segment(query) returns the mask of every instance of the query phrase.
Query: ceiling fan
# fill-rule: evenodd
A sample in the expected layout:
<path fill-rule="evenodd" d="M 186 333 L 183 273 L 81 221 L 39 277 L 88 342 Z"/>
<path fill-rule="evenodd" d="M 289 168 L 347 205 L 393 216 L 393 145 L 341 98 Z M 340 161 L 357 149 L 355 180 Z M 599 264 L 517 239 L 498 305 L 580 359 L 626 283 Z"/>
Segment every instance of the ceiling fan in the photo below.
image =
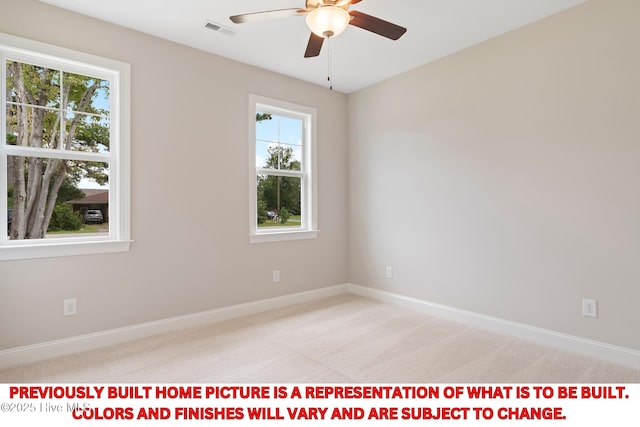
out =
<path fill-rule="evenodd" d="M 264 11 L 231 16 L 230 20 L 237 24 L 263 21 L 267 20 L 306 15 L 306 22 L 311 31 L 311 33 L 304 56 L 305 58 L 314 57 L 319 55 L 325 38 L 334 37 L 341 33 L 349 24 L 369 31 L 392 40 L 398 40 L 408 29 L 376 17 L 357 11 L 349 11 L 350 6 L 361 2 L 363 0 L 306 0 L 304 9 L 295 8 Z"/>

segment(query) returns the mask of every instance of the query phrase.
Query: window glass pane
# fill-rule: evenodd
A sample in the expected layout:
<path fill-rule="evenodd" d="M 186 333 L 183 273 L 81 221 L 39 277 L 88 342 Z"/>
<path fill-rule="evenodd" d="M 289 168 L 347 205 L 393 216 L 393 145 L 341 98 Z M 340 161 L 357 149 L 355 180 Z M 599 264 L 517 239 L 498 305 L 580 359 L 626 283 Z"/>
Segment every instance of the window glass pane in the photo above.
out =
<path fill-rule="evenodd" d="M 60 72 L 49 68 L 13 61 L 7 61 L 6 66 L 7 102 L 28 105 L 36 105 L 41 107 L 60 108 Z"/>
<path fill-rule="evenodd" d="M 280 150 L 279 156 L 281 160 L 280 165 L 280 169 L 293 170 L 301 170 L 302 150 L 301 146 L 281 144 L 279 148 Z"/>
<path fill-rule="evenodd" d="M 302 146 L 303 124 L 302 118 L 295 118 L 262 112 L 256 113 L 256 131 L 257 139 L 270 142 L 275 142 L 298 146 Z"/>
<path fill-rule="evenodd" d="M 257 175 L 257 223 L 258 227 L 292 227 L 301 228 L 301 178 L 295 177 L 284 177 L 272 175 Z"/>
<path fill-rule="evenodd" d="M 65 125 L 65 145 L 64 149 L 76 151 L 95 152 L 107 153 L 109 151 L 110 135 L 110 121 L 108 116 L 101 116 L 90 114 L 76 113 L 68 111 L 66 116 Z"/>
<path fill-rule="evenodd" d="M 278 121 L 280 131 L 280 135 L 279 142 L 284 143 L 289 145 L 300 146 L 302 145 L 302 120 L 286 117 L 274 116 Z"/>
<path fill-rule="evenodd" d="M 302 119 L 292 118 L 273 114 L 261 113 L 257 113 L 256 120 L 256 166 L 262 168 L 292 170 L 302 170 L 302 163 L 303 123 Z"/>
<path fill-rule="evenodd" d="M 59 141 L 59 135 L 60 117 L 59 113 L 60 99 L 60 75 L 59 71 L 29 64 L 12 61 L 6 61 L 6 108 L 7 144 L 39 148 L 56 148 Z"/>
<path fill-rule="evenodd" d="M 109 212 L 108 163 L 92 162 L 17 156 L 8 156 L 7 163 L 8 186 L 7 191 L 7 205 L 9 209 L 9 215 L 7 227 L 9 238 L 13 240 L 37 239 L 57 237 L 83 237 L 109 234 L 108 218 Z"/>
<path fill-rule="evenodd" d="M 65 117 L 65 149 L 77 151 L 109 152 L 110 124 L 110 112 L 109 85 L 108 81 L 71 73 L 63 73 L 64 79 L 63 85 Z"/>
<path fill-rule="evenodd" d="M 54 149 L 59 148 L 60 141 L 59 137 L 60 115 L 58 111 L 44 108 L 9 103 L 7 106 L 7 144 L 38 148 L 49 148 Z"/>
<path fill-rule="evenodd" d="M 65 111 L 64 135 L 64 145 L 63 149 L 76 151 L 109 152 L 110 128 L 110 119 L 109 82 L 91 77 L 70 73 L 63 73 L 63 84 L 62 88 L 64 101 L 62 107 Z"/>
<path fill-rule="evenodd" d="M 257 111 L 256 116 L 256 137 L 261 140 L 269 142 L 278 142 L 278 125 L 277 120 L 273 120 L 273 115 L 262 111 Z"/>
<path fill-rule="evenodd" d="M 302 148 L 297 146 L 291 146 L 283 144 L 267 143 L 259 140 L 256 144 L 256 163 L 257 167 L 269 169 L 292 170 L 301 171 L 301 158 Z"/>
<path fill-rule="evenodd" d="M 256 143 L 256 167 L 261 168 L 277 169 L 279 165 L 279 158 L 273 156 L 269 151 L 270 147 L 277 147 L 279 144 L 271 142 L 259 140 Z"/>
<path fill-rule="evenodd" d="M 65 109 L 73 111 L 98 114 L 106 115 L 108 116 L 110 108 L 109 95 L 109 81 L 87 76 L 65 72 L 63 75 L 63 89 L 65 96 Z"/>

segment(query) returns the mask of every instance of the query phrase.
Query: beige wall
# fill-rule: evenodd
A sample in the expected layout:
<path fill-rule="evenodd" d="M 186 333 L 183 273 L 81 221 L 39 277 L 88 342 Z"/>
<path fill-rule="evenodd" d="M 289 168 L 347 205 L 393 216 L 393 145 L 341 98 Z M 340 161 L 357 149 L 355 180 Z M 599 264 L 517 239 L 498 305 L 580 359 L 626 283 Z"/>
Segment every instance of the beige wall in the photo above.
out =
<path fill-rule="evenodd" d="M 346 163 L 347 97 L 323 88 L 238 63 L 29 0 L 0 0 L 0 31 L 130 63 L 132 72 L 132 245 L 131 253 L 47 259 L 0 263 L 0 350 L 212 309 L 225 306 L 345 283 L 347 279 Z M 315 240 L 255 245 L 248 244 L 248 169 L 247 124 L 249 92 L 317 108 L 319 124 L 318 141 L 319 238 Z M 78 297 L 78 316 L 62 317 L 62 300 Z M 271 273 L 274 268 L 281 270 L 281 282 L 274 286 Z"/>
<path fill-rule="evenodd" d="M 640 350 L 640 312 L 637 308 L 640 295 L 640 49 L 639 2 L 635 0 L 595 0 L 359 92 L 349 97 L 350 282 L 603 342 Z M 597 320 L 581 317 L 581 298 L 598 299 L 601 316 Z M 393 281 L 384 278 L 386 264 L 394 267 Z"/>

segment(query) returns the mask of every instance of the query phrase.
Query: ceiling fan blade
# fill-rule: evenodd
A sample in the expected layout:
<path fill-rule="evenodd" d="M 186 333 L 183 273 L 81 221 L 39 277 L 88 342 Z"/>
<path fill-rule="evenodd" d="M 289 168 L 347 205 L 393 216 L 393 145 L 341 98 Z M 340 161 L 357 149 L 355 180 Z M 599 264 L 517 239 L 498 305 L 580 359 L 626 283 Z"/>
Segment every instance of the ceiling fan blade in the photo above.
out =
<path fill-rule="evenodd" d="M 358 11 L 351 11 L 349 12 L 352 17 L 350 24 L 377 34 L 390 39 L 395 40 L 399 39 L 408 29 L 397 25 Z"/>
<path fill-rule="evenodd" d="M 294 8 L 292 9 L 284 9 L 267 11 L 244 14 L 231 16 L 230 20 L 236 24 L 256 22 L 283 18 L 300 15 L 306 13 L 305 9 Z"/>
<path fill-rule="evenodd" d="M 325 38 L 315 35 L 317 34 L 311 33 L 307 46 L 304 56 L 305 58 L 314 57 L 319 55 Z"/>

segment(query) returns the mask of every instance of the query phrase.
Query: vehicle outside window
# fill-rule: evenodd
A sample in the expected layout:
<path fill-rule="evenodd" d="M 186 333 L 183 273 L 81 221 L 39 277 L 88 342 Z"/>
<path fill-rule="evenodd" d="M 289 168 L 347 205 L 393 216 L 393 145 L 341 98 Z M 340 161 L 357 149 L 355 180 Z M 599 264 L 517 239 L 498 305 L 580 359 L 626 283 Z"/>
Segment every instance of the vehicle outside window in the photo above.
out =
<path fill-rule="evenodd" d="M 84 221 L 87 225 L 88 224 L 94 223 L 101 224 L 104 222 L 104 218 L 102 213 L 100 210 L 96 209 L 88 209 L 84 215 Z"/>

